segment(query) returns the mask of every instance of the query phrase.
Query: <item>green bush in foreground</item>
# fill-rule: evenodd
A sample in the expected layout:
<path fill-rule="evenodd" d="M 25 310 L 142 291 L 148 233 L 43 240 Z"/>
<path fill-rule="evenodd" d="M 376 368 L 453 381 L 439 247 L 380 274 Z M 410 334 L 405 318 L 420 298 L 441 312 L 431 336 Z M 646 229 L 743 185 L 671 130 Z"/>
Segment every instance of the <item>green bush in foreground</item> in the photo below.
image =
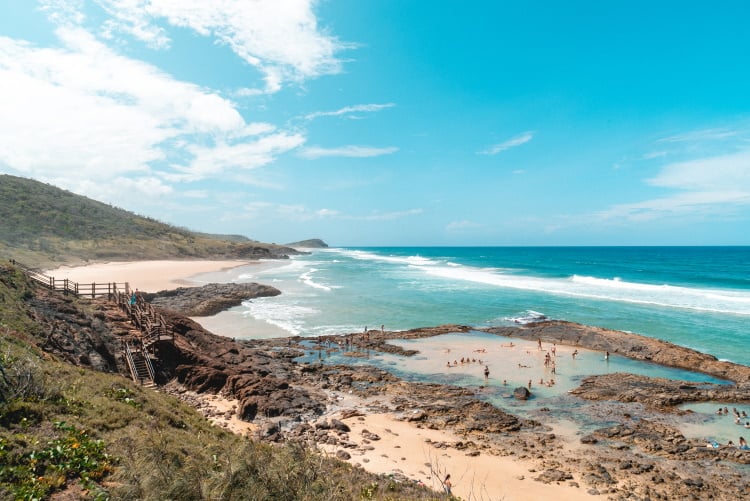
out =
<path fill-rule="evenodd" d="M 40 444 L 34 436 L 22 433 L 15 435 L 12 443 L 4 438 L 0 440 L 0 485 L 12 494 L 16 499 L 31 500 L 43 499 L 52 492 L 65 486 L 69 480 L 78 479 L 84 488 L 90 491 L 93 499 L 105 499 L 109 496 L 102 492 L 96 483 L 112 470 L 111 462 L 105 451 L 103 440 L 93 440 L 84 430 L 79 430 L 63 422 L 55 422 L 54 426 L 59 435 L 45 444 Z"/>

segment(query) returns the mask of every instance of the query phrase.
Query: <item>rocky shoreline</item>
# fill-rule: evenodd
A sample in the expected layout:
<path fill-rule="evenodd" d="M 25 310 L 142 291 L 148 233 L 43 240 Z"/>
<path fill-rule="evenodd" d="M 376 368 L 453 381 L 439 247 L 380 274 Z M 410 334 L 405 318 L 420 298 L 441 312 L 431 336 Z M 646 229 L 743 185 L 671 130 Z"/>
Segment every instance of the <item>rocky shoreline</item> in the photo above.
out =
<path fill-rule="evenodd" d="M 155 306 L 177 311 L 186 316 L 211 316 L 225 310 L 239 305 L 244 301 L 259 297 L 272 297 L 281 294 L 279 290 L 273 287 L 256 283 L 213 283 L 198 287 L 179 287 L 175 289 L 165 290 L 154 293 L 142 293 L 143 298 Z"/>
<path fill-rule="evenodd" d="M 670 422 L 681 402 L 720 401 L 729 406 L 750 403 L 750 369 L 660 341 L 615 331 L 562 322 L 552 322 L 484 330 L 495 335 L 592 348 L 678 367 L 687 367 L 735 382 L 723 385 L 687 383 L 623 374 L 587 377 L 570 397 L 593 402 L 592 412 L 599 412 L 614 424 L 597 428 L 573 443 L 550 428 L 544 407 L 532 418 L 519 418 L 488 403 L 480 388 L 406 382 L 377 367 L 296 362 L 308 349 L 328 350 L 331 345 L 349 346 L 350 353 L 382 351 L 407 356 L 411 354 L 387 341 L 473 331 L 471 327 L 451 325 L 397 332 L 372 331 L 314 340 L 299 338 L 239 341 L 211 334 L 175 308 L 162 310 L 175 335 L 174 344 L 162 344 L 158 351 L 158 380 L 195 406 L 195 394 L 236 400 L 235 407 L 223 410 L 220 417 L 253 423 L 254 437 L 268 441 L 295 440 L 334 450 L 337 456 L 365 467 L 358 459 L 377 441 L 373 436 L 348 431 L 362 415 L 385 414 L 416 429 L 445 431 L 457 436 L 458 440 L 429 443 L 430 448 L 471 458 L 480 457 L 513 458 L 525 466 L 527 474 L 518 476 L 544 483 L 564 485 L 589 495 L 605 495 L 610 499 L 741 499 L 750 496 L 748 467 L 750 452 L 730 447 L 708 448 L 704 442 L 687 439 Z M 116 355 L 120 337 L 129 335 L 128 319 L 108 301 L 92 301 L 90 311 L 77 310 L 73 300 L 40 290 L 32 305 L 39 320 L 50 328 L 45 350 L 78 364 L 125 373 L 126 369 Z M 75 342 L 71 342 L 71 325 L 76 325 Z"/>

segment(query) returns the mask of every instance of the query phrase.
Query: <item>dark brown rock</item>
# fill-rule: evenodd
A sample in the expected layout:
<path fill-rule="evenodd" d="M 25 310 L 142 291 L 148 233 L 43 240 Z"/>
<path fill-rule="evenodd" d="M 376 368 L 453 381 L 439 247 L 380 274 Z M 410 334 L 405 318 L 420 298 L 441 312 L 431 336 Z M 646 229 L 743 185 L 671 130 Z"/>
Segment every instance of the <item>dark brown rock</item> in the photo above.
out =
<path fill-rule="evenodd" d="M 527 400 L 531 397 L 531 393 L 528 388 L 524 387 L 518 387 L 514 389 L 513 394 L 514 398 L 518 400 Z"/>

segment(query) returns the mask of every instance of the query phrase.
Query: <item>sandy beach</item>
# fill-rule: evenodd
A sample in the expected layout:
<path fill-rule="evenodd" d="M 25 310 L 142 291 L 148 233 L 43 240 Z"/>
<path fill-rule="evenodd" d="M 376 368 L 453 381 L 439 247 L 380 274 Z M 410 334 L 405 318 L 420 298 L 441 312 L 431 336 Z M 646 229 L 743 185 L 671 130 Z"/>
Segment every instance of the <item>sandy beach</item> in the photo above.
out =
<path fill-rule="evenodd" d="M 215 272 L 253 263 L 252 261 L 240 260 L 205 260 L 191 261 L 169 260 L 158 260 L 154 261 L 118 262 L 99 263 L 83 266 L 63 266 L 52 270 L 48 270 L 44 273 L 59 279 L 67 279 L 80 283 L 105 283 L 112 282 L 121 283 L 128 282 L 131 288 L 137 288 L 145 292 L 155 292 L 172 289 L 182 286 L 196 285 L 189 277 L 202 273 Z"/>
<path fill-rule="evenodd" d="M 608 492 L 607 484 L 592 493 L 584 480 L 587 473 L 584 463 L 599 464 L 599 457 L 609 457 L 610 467 L 623 459 L 608 456 L 622 452 L 600 448 L 598 453 L 582 443 L 576 429 L 566 427 L 567 421 L 549 422 L 549 429 L 534 432 L 517 441 L 521 448 L 516 447 L 515 433 L 507 434 L 504 446 L 494 447 L 487 445 L 481 434 L 463 436 L 449 429 L 409 420 L 408 414 L 421 405 L 399 395 L 361 395 L 315 382 L 308 382 L 310 394 L 324 389 L 325 414 L 304 418 L 314 431 L 322 421 L 338 419 L 350 427 L 330 444 L 320 441 L 316 444 L 323 453 L 339 457 L 370 472 L 397 476 L 440 491 L 446 474 L 451 473 L 452 493 L 463 499 L 533 500 L 546 498 L 567 500 L 584 499 Z M 512 387 L 530 385 L 537 396 L 535 408 L 545 399 L 560 396 L 578 384 L 577 378 L 590 371 L 607 372 L 618 370 L 621 356 L 604 357 L 602 352 L 545 342 L 468 334 L 449 334 L 428 339 L 394 340 L 394 344 L 418 349 L 420 356 L 392 361 L 391 365 L 408 364 L 412 372 L 428 375 L 441 374 L 445 384 L 461 387 L 484 384 L 482 392 L 497 392 L 503 401 Z M 147 292 L 205 283 L 200 276 L 250 263 L 243 261 L 151 261 L 147 262 L 111 263 L 52 270 L 47 273 L 80 282 L 127 281 Z M 236 417 L 240 402 L 209 392 L 200 394 L 170 387 L 165 390 L 187 402 L 218 426 L 243 436 L 258 437 L 263 433 L 262 424 L 243 422 Z M 540 479 L 545 470 L 569 470 L 573 475 L 557 479 Z M 547 353 L 556 351 L 557 372 L 545 364 Z M 301 376 L 290 364 L 284 381 Z M 316 359 L 321 355 L 314 347 L 306 347 L 307 356 Z M 627 480 L 639 486 L 646 476 Z M 543 436 L 553 431 L 554 438 L 545 444 Z M 483 366 L 490 368 L 489 379 L 483 379 Z M 333 349 L 325 355 L 330 358 L 339 350 Z M 304 385 L 301 377 L 294 386 Z M 507 409 L 514 414 L 521 409 Z M 391 357 L 372 353 L 374 357 Z M 556 383 L 547 386 L 552 377 Z"/>
<path fill-rule="evenodd" d="M 585 489 L 570 483 L 541 483 L 532 478 L 539 474 L 531 462 L 508 456 L 501 456 L 485 453 L 474 456 L 451 446 L 465 439 L 451 432 L 424 428 L 405 421 L 389 413 L 365 413 L 366 401 L 346 395 L 345 402 L 352 409 L 362 410 L 360 416 L 342 417 L 340 410 L 327 415 L 323 419 L 339 419 L 350 427 L 349 441 L 357 445 L 351 451 L 349 462 L 377 474 L 399 474 L 439 491 L 443 490 L 442 481 L 447 474 L 451 475 L 452 493 L 459 498 L 468 500 L 485 499 L 498 499 L 523 501 L 540 499 L 573 500 L 593 498 Z M 177 395 L 193 405 L 208 419 L 216 425 L 240 435 L 253 437 L 258 431 L 258 426 L 238 419 L 235 413 L 238 402 L 221 396 L 182 391 Z M 335 457 L 340 446 L 319 445 L 322 452 Z"/>
<path fill-rule="evenodd" d="M 455 443 L 462 439 L 446 431 L 422 429 L 413 424 L 398 420 L 390 414 L 376 413 L 344 420 L 351 427 L 350 440 L 367 449 L 365 453 L 354 453 L 349 461 L 371 472 L 387 474 L 397 472 L 437 490 L 442 489 L 440 476 L 451 473 L 454 494 L 464 499 L 485 499 L 528 500 L 544 498 L 571 500 L 589 496 L 584 489 L 567 485 L 550 485 L 534 481 L 532 464 L 517 459 L 489 455 L 469 456 L 453 448 L 443 449 L 432 444 Z M 45 272 L 57 278 L 66 278 L 82 283 L 125 282 L 146 292 L 152 292 L 197 284 L 201 280 L 191 280 L 195 275 L 251 264 L 247 261 L 144 261 L 140 262 L 114 262 L 75 267 L 62 267 Z M 186 391 L 181 397 L 190 403 L 217 425 L 236 433 L 251 436 L 257 432 L 257 425 L 239 420 L 235 413 L 237 402 L 218 395 L 202 395 Z M 378 441 L 370 440 L 361 434 L 364 429 L 380 437 Z M 336 447 L 330 447 L 326 452 L 335 455 Z M 357 402 L 351 401 L 353 407 L 362 408 Z"/>

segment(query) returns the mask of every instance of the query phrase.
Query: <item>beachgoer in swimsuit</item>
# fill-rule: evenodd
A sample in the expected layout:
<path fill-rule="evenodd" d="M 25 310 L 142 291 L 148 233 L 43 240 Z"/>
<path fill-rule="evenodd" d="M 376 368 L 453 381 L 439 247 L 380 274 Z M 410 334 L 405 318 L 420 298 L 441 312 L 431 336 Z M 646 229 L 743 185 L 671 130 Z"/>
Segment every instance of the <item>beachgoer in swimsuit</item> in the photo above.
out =
<path fill-rule="evenodd" d="M 487 380 L 489 376 L 490 372 L 488 367 L 489 366 L 485 365 L 484 372 L 485 380 Z"/>
<path fill-rule="evenodd" d="M 452 484 L 450 480 L 450 474 L 447 474 L 443 482 L 443 486 L 446 494 L 452 495 L 451 494 L 451 492 Z"/>

